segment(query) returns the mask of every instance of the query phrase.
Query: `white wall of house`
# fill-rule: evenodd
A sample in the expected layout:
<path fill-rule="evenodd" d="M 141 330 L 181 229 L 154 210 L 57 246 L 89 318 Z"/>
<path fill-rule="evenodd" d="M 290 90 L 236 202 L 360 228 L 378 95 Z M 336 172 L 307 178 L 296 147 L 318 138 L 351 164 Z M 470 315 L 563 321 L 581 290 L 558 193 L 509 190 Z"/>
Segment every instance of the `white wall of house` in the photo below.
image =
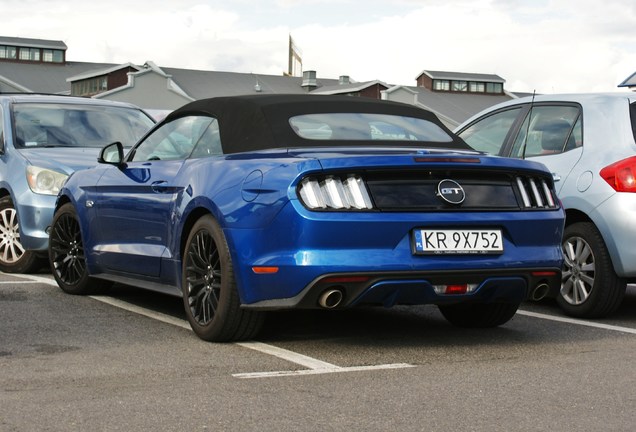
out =
<path fill-rule="evenodd" d="M 138 73 L 130 74 L 128 85 L 96 96 L 97 98 L 123 102 L 132 103 L 145 109 L 158 110 L 173 110 L 193 100 L 180 92 L 174 88 L 174 84 L 169 76 L 159 74 L 152 71 L 145 71 Z"/>

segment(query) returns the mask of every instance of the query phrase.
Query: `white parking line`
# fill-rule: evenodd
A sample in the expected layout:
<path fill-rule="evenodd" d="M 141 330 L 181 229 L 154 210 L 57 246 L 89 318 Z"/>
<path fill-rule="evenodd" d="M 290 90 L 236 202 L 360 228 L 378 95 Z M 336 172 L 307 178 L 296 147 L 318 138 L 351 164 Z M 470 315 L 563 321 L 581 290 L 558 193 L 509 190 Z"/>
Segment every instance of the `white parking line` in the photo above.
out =
<path fill-rule="evenodd" d="M 392 369 L 411 368 L 416 366 L 405 363 L 397 363 L 395 364 L 390 364 L 366 366 L 342 367 L 335 366 L 332 368 L 324 368 L 308 369 L 292 371 L 257 372 L 255 373 L 241 373 L 231 375 L 237 378 L 260 378 L 277 377 L 290 376 L 311 375 L 333 373 L 337 373 L 363 371 L 380 370 Z"/>
<path fill-rule="evenodd" d="M 341 367 L 288 350 L 259 342 L 237 342 L 236 344 L 250 349 L 281 358 L 290 362 L 298 364 L 309 368 L 305 370 L 285 371 L 263 372 L 233 374 L 234 377 L 241 378 L 258 378 L 287 376 L 308 375 L 362 371 L 385 369 L 393 369 L 413 367 L 416 366 L 404 363 L 367 366 Z"/>
<path fill-rule="evenodd" d="M 149 310 L 112 297 L 93 295 L 89 297 L 112 306 L 132 312 L 155 320 L 176 326 L 189 330 L 191 330 L 190 324 L 186 321 L 169 315 L 154 311 Z"/>
<path fill-rule="evenodd" d="M 409 367 L 413 367 L 413 365 L 403 364 L 397 364 L 351 367 L 341 367 L 301 354 L 271 345 L 259 342 L 237 342 L 233 344 L 283 359 L 289 362 L 308 368 L 308 370 L 283 371 L 245 373 L 233 374 L 234 377 L 241 378 L 255 378 L 274 377 L 341 372 L 348 372 L 381 369 L 393 369 Z M 110 305 L 166 323 L 180 327 L 192 331 L 190 325 L 184 320 L 158 312 L 148 310 L 108 296 L 89 296 L 92 298 Z"/>
<path fill-rule="evenodd" d="M 636 329 L 632 328 L 612 325 L 605 324 L 597 322 L 570 318 L 538 313 L 529 311 L 519 310 L 518 309 L 517 314 L 542 319 L 588 327 L 631 334 L 636 334 Z"/>
<path fill-rule="evenodd" d="M 31 284 L 35 281 L 26 280 L 24 281 L 0 281 L 0 284 Z"/>
<path fill-rule="evenodd" d="M 366 366 L 342 367 L 288 350 L 259 342 L 237 342 L 236 345 L 283 359 L 287 361 L 308 368 L 299 370 L 242 373 L 232 374 L 237 378 L 258 378 L 309 375 L 388 369 L 410 368 L 416 366 L 406 363 L 402 363 Z M 153 311 L 107 296 L 89 296 L 101 302 L 162 322 L 183 328 L 192 331 L 191 327 L 187 321 L 165 314 Z M 557 316 L 522 310 L 518 310 L 517 314 L 534 318 L 624 333 L 631 334 L 636 334 L 636 329 L 632 328 L 605 324 L 596 322 Z M 52 278 L 33 275 L 12 274 L 12 276 L 28 280 L 23 282 L 19 281 L 4 281 L 0 283 L 29 283 L 28 281 L 58 286 Z"/>
<path fill-rule="evenodd" d="M 29 281 L 47 284 L 53 286 L 57 287 L 58 286 L 54 279 L 52 277 L 45 277 L 27 274 L 17 274 L 12 273 L 10 276 L 29 280 Z"/>
<path fill-rule="evenodd" d="M 414 367 L 413 365 L 403 363 L 367 366 L 342 367 L 285 349 L 259 342 L 237 342 L 235 345 L 257 351 L 264 354 L 274 356 L 307 368 L 303 370 L 261 372 L 232 374 L 238 378 L 256 378 L 322 374 L 329 373 L 337 373 Z M 191 327 L 187 321 L 165 314 L 153 311 L 107 296 L 100 296 L 94 295 L 89 297 L 96 300 L 127 311 L 132 312 L 162 322 L 192 331 Z M 28 280 L 23 282 L 19 281 L 16 283 L 25 283 L 34 282 L 57 286 L 56 282 L 50 278 L 31 275 L 19 275 L 14 276 Z"/>

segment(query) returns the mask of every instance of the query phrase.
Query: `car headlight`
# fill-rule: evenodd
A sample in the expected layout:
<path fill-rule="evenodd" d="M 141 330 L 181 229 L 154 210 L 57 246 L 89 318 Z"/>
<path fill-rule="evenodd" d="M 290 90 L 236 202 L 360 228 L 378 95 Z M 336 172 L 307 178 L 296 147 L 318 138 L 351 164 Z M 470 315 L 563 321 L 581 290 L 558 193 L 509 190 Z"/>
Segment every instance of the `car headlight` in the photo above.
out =
<path fill-rule="evenodd" d="M 31 190 L 35 193 L 49 195 L 56 195 L 59 191 L 68 177 L 68 175 L 47 169 L 33 166 L 28 166 L 26 175 L 28 184 Z"/>
<path fill-rule="evenodd" d="M 329 175 L 321 178 L 313 177 L 309 177 L 302 180 L 299 186 L 299 195 L 304 205 L 311 210 L 347 210 L 351 209 L 356 210 L 368 210 L 373 209 L 373 204 L 363 180 L 358 176 L 354 175 L 350 175 L 342 177 Z"/>

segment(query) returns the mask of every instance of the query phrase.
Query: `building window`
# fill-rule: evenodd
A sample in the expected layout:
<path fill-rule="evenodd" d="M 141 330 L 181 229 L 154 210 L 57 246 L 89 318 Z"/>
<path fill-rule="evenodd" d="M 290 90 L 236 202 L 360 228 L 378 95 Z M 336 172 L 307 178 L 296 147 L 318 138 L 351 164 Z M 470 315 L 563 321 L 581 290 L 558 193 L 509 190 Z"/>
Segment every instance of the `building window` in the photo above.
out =
<path fill-rule="evenodd" d="M 19 53 L 19 60 L 34 61 L 40 61 L 40 49 L 36 48 L 20 48 Z"/>
<path fill-rule="evenodd" d="M 0 45 L 0 59 L 17 59 L 17 48 L 14 46 L 8 46 Z"/>
<path fill-rule="evenodd" d="M 452 91 L 463 92 L 469 91 L 468 90 L 468 83 L 465 81 L 452 81 Z"/>
<path fill-rule="evenodd" d="M 71 94 L 75 96 L 88 96 L 97 94 L 108 90 L 108 80 L 106 76 L 101 76 L 103 77 L 99 77 L 81 81 L 74 82 L 71 86 Z"/>
<path fill-rule="evenodd" d="M 499 94 L 503 93 L 503 85 L 500 83 L 486 83 L 486 92 L 489 93 Z"/>
<path fill-rule="evenodd" d="M 449 91 L 450 89 L 450 81 L 448 80 L 434 80 L 433 83 L 433 90 L 442 91 Z"/>
<path fill-rule="evenodd" d="M 485 83 L 481 82 L 470 82 L 469 89 L 470 92 L 479 93 L 484 93 L 485 91 Z"/>
<path fill-rule="evenodd" d="M 45 62 L 62 63 L 63 61 L 63 52 L 62 50 L 58 50 L 44 49 L 43 52 L 43 61 Z"/>
<path fill-rule="evenodd" d="M 503 83 L 491 82 L 483 82 L 460 80 L 449 80 L 433 79 L 432 89 L 435 91 L 450 92 L 490 93 L 488 94 L 503 94 Z"/>

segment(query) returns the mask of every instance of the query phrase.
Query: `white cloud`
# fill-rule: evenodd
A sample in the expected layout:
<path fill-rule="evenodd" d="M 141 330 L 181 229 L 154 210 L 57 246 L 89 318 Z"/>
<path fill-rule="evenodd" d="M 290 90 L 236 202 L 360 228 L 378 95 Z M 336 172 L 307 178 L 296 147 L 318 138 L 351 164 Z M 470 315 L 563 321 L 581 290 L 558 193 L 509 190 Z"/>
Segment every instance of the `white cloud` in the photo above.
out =
<path fill-rule="evenodd" d="M 358 81 L 377 79 L 396 84 L 414 85 L 416 76 L 424 69 L 497 74 L 506 79 L 508 90 L 546 92 L 613 91 L 620 82 L 636 70 L 636 34 L 632 31 L 636 17 L 636 4 L 631 0 L 538 0 L 533 2 L 521 0 L 369 0 L 363 3 L 346 0 L 272 0 L 268 2 L 204 0 L 186 0 L 179 2 L 113 0 L 107 5 L 79 0 L 0 0 L 0 7 L 13 17 L 2 24 L 1 35 L 62 40 L 69 46 L 67 56 L 70 60 L 115 63 L 153 61 L 161 66 L 260 73 L 277 75 L 287 68 L 287 37 L 290 32 L 302 50 L 304 69 L 315 69 L 320 77 L 347 75 Z"/>

